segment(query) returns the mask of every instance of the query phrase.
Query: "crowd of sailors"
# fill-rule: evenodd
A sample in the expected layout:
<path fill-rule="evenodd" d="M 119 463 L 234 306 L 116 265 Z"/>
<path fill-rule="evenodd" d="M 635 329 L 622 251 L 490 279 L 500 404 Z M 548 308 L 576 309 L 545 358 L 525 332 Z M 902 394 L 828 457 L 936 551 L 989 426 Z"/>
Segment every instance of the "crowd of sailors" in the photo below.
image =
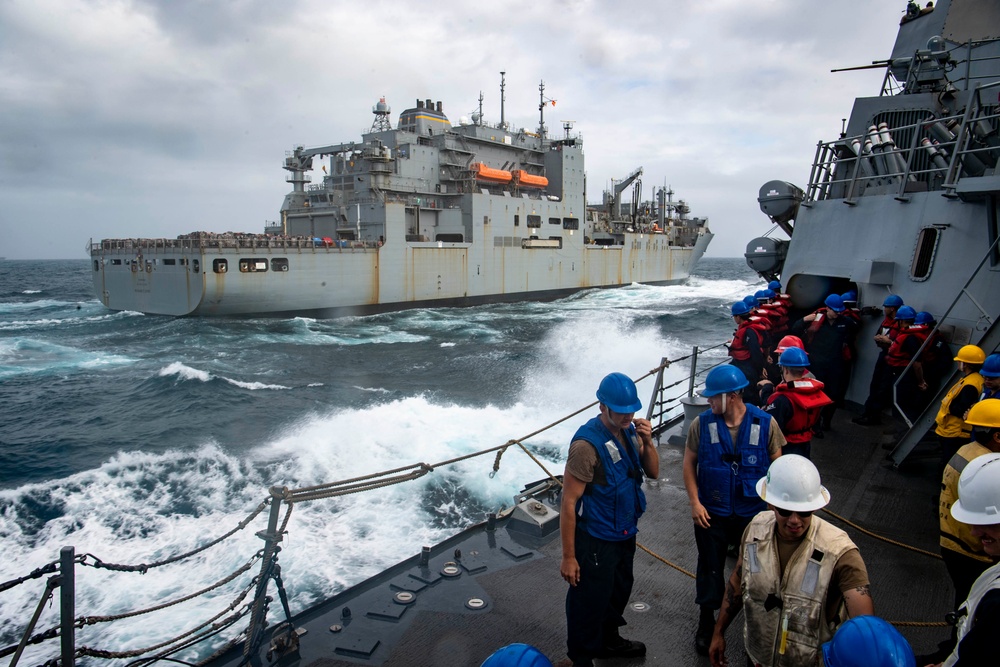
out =
<path fill-rule="evenodd" d="M 1000 400 L 1000 356 L 967 344 L 955 353 L 933 333 L 934 319 L 891 296 L 884 303 L 883 320 L 873 343 L 879 350 L 865 411 L 853 421 L 862 425 L 876 425 L 890 406 L 913 418 L 926 408 L 955 360 L 962 375 L 938 406 L 935 430 L 942 448 L 940 511 L 941 552 L 955 591 L 955 625 L 934 654 L 918 657 L 895 627 L 876 616 L 864 559 L 847 533 L 813 514 L 831 501 L 810 454 L 811 439 L 823 436 L 845 394 L 862 324 L 854 293 L 828 295 L 821 308 L 798 318 L 790 318 L 790 301 L 777 282 L 730 307 L 737 329 L 730 346 L 731 361 L 709 371 L 702 393 L 709 407 L 691 422 L 687 435 L 682 472 L 690 506 L 698 557 L 695 591 L 700 613 L 694 636 L 695 649 L 717 667 L 726 666 L 726 630 L 741 611 L 747 666 L 909 667 L 993 664 L 996 658 L 993 638 L 1000 627 Z M 561 512 L 562 550 L 561 576 L 570 586 L 567 597 L 567 657 L 558 667 L 590 667 L 594 658 L 645 656 L 645 645 L 618 634 L 632 586 L 632 564 L 638 520 L 646 508 L 641 481 L 660 472 L 648 421 L 634 417 L 641 407 L 633 382 L 619 372 L 606 376 L 597 391 L 601 413 L 576 432 L 566 464 Z M 906 386 L 892 402 L 892 387 L 899 378 Z M 736 564 L 726 577 L 727 556 L 736 555 Z"/>

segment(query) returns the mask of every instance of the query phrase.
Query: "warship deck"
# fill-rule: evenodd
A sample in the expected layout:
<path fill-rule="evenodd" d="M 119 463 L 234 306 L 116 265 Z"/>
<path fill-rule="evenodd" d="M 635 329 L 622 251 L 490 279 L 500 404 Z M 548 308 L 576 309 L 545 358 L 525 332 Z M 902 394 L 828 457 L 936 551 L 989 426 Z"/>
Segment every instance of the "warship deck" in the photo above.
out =
<path fill-rule="evenodd" d="M 559 576 L 560 544 L 557 531 L 543 539 L 526 537 L 500 524 L 493 533 L 475 528 L 433 549 L 427 568 L 421 568 L 416 557 L 298 616 L 295 623 L 302 634 L 299 655 L 282 658 L 281 662 L 306 667 L 478 665 L 496 649 L 516 641 L 536 646 L 555 662 L 565 657 L 565 585 Z M 881 428 L 865 428 L 851 424 L 849 411 L 840 411 L 825 438 L 813 441 L 813 458 L 833 499 L 827 510 L 880 535 L 937 554 L 937 494 L 939 483 L 936 452 L 917 450 L 899 470 L 886 463 L 887 445 L 894 438 Z M 622 635 L 645 642 L 649 651 L 644 659 L 597 660 L 596 665 L 708 665 L 710 661 L 694 652 L 693 633 L 697 620 L 693 578 L 639 549 L 635 559 L 636 580 Z M 863 534 L 825 512 L 822 517 L 846 529 L 858 545 L 867 565 L 877 614 L 893 622 L 939 623 L 950 608 L 953 592 L 941 560 Z M 660 436 L 661 478 L 646 485 L 648 510 L 640 523 L 639 544 L 691 573 L 696 568 L 696 550 L 681 469 L 683 445 L 676 431 Z M 900 626 L 917 654 L 931 652 L 948 633 L 947 627 Z M 739 618 L 727 632 L 729 664 L 745 664 Z M 436 574 L 444 562 L 455 560 L 455 549 L 461 550 L 462 573 L 449 579 Z M 410 588 L 416 601 L 409 605 L 393 604 L 392 592 Z M 241 657 L 235 650 L 212 664 L 237 664 Z M 485 600 L 484 609 L 474 611 L 463 605 L 470 599 Z M 430 574 L 427 582 L 413 578 Z"/>

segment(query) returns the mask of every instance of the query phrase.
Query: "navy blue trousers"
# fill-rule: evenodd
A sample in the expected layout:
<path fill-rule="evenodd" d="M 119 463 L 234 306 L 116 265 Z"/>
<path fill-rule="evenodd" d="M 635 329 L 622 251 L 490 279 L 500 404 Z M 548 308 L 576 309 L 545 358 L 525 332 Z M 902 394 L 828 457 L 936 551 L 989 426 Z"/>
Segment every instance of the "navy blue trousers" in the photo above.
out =
<path fill-rule="evenodd" d="M 594 537 L 578 526 L 575 536 L 576 557 L 580 567 L 580 582 L 568 589 L 566 600 L 567 630 L 567 656 L 574 661 L 586 663 L 601 649 L 619 637 L 618 628 L 626 623 L 623 614 L 633 587 L 633 561 L 636 548 L 636 537 L 621 541 L 606 541 Z"/>
<path fill-rule="evenodd" d="M 694 527 L 698 556 L 696 576 L 696 604 L 715 610 L 721 607 L 726 585 L 725 570 L 728 544 L 739 545 L 744 531 L 753 517 L 733 516 L 710 516 L 710 527 L 706 529 L 695 525 Z"/>

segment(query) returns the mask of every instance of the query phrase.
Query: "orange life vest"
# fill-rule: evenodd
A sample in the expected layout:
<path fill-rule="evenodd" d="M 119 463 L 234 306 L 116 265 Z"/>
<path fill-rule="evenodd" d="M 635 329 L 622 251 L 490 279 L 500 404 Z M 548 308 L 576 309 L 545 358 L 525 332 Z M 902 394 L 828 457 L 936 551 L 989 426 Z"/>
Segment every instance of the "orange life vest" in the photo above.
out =
<path fill-rule="evenodd" d="M 779 395 L 788 397 L 793 406 L 793 414 L 782 431 L 789 444 L 798 444 L 809 442 L 812 437 L 812 429 L 819 420 L 821 410 L 825 405 L 830 405 L 834 402 L 823 392 L 824 384 L 816 379 L 803 377 L 789 383 L 783 382 L 775 386 L 775 390 L 768 399 L 767 404 L 773 403 Z"/>

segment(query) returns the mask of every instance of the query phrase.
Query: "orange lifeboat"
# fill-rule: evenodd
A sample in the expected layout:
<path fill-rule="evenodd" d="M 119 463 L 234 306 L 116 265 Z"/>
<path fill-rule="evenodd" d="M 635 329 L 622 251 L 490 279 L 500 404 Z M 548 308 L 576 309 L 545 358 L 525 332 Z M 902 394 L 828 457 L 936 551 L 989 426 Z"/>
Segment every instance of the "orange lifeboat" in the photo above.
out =
<path fill-rule="evenodd" d="M 497 169 L 489 167 L 482 163 L 474 163 L 472 168 L 476 175 L 476 179 L 486 181 L 497 183 L 509 183 L 513 178 L 511 172 L 505 170 Z"/>
<path fill-rule="evenodd" d="M 513 173 L 513 178 L 520 187 L 543 188 L 548 186 L 548 180 L 546 177 L 542 176 L 533 175 L 524 170 L 515 170 Z"/>

